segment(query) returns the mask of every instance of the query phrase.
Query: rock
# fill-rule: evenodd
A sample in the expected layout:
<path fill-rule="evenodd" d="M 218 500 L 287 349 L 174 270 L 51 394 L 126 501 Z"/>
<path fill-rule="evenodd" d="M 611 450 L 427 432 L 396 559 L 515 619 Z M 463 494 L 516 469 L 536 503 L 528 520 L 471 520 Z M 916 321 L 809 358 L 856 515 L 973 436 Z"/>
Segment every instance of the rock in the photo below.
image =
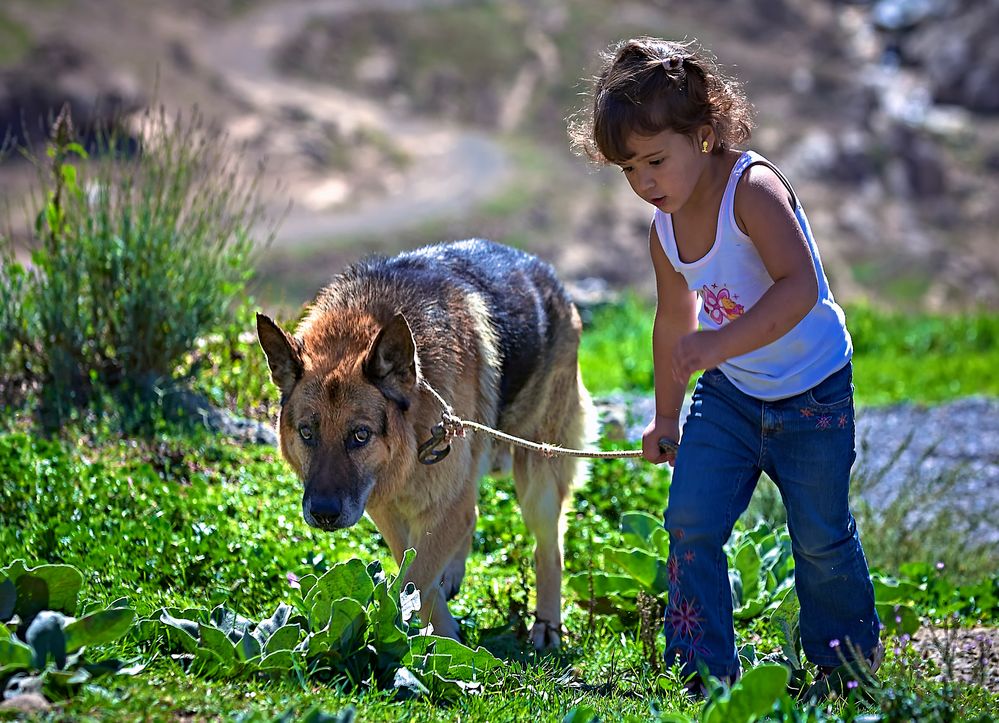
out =
<path fill-rule="evenodd" d="M 0 712 L 5 711 L 14 711 L 26 715 L 30 715 L 42 713 L 49 711 L 52 707 L 51 703 L 41 695 L 37 693 L 24 693 L 8 699 L 0 703 Z"/>
<path fill-rule="evenodd" d="M 927 520 L 945 508 L 954 511 L 960 519 L 978 523 L 978 527 L 959 532 L 972 532 L 988 542 L 999 542 L 999 399 L 972 397 L 930 407 L 911 403 L 882 407 L 859 407 L 856 415 L 857 437 L 857 459 L 853 468 L 854 492 L 875 510 L 885 509 L 905 491 L 916 487 L 928 497 L 913 513 L 913 524 Z M 654 414 L 654 399 L 648 395 L 617 393 L 595 400 L 606 437 L 639 444 L 645 426 Z M 680 418 L 686 418 L 691 402 L 687 397 Z"/>
<path fill-rule="evenodd" d="M 940 17 L 924 23 L 908 37 L 902 39 L 901 48 L 904 60 L 922 68 L 928 77 L 935 100 L 940 103 L 960 105 L 975 111 L 995 113 L 999 111 L 999 45 L 995 41 L 995 28 L 999 26 L 999 3 L 974 0 L 961 0 L 947 4 L 947 11 Z"/>

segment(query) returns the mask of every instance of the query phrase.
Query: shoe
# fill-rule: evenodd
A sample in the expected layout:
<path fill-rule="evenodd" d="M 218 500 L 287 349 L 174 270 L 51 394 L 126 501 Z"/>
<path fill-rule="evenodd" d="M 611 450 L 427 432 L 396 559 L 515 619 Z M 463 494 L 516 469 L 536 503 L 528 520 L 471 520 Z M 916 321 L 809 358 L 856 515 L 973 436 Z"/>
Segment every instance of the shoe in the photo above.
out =
<path fill-rule="evenodd" d="M 875 648 L 864 658 L 869 670 L 860 672 L 873 676 L 876 673 L 883 661 L 885 653 L 885 645 L 879 640 Z M 844 664 L 839 666 L 818 666 L 819 671 L 816 681 L 827 677 L 840 668 L 844 667 Z"/>
<path fill-rule="evenodd" d="M 853 688 L 857 687 L 858 681 L 864 683 L 870 683 L 883 661 L 885 650 L 884 644 L 879 641 L 875 648 L 864 658 L 868 669 L 860 670 L 861 666 L 855 662 L 834 667 L 826 666 L 819 666 L 815 680 L 803 693 L 804 698 L 810 700 L 821 700 L 827 698 L 830 694 L 845 695 Z"/>

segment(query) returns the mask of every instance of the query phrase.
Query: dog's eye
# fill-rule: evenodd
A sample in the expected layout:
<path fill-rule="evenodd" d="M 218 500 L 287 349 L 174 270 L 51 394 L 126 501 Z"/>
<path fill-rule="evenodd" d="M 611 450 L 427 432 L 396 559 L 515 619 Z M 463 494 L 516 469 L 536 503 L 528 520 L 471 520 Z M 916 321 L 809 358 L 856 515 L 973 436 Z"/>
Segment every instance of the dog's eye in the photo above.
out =
<path fill-rule="evenodd" d="M 370 439 L 371 433 L 369 429 L 365 427 L 360 427 L 355 429 L 352 435 L 352 441 L 355 446 L 362 446 L 368 443 Z"/>
<path fill-rule="evenodd" d="M 307 442 L 311 441 L 313 438 L 313 434 L 310 426 L 303 424 L 298 427 L 298 430 L 300 435 L 303 440 Z"/>

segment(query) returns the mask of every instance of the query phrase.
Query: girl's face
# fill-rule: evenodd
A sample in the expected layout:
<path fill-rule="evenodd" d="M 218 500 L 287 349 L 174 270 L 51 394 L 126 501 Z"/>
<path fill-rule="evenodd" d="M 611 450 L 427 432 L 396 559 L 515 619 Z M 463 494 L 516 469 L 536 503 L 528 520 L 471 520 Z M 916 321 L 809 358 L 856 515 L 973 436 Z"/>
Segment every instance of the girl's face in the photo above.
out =
<path fill-rule="evenodd" d="M 632 151 L 632 156 L 620 165 L 633 191 L 640 197 L 665 213 L 676 213 L 687 203 L 711 157 L 711 153 L 703 153 L 699 146 L 703 140 L 708 140 L 710 149 L 713 138 L 710 127 L 705 127 L 696 135 L 697 147 L 690 137 L 667 130 L 652 136 L 630 135 L 626 146 Z"/>

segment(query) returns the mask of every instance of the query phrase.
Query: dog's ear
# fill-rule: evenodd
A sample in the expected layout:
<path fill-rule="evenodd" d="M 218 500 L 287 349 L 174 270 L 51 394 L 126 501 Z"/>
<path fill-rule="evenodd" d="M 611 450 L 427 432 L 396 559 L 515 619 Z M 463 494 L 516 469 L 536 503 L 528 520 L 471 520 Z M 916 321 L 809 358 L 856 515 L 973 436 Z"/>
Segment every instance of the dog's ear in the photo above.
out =
<path fill-rule="evenodd" d="M 266 315 L 257 313 L 256 318 L 258 340 L 266 356 L 272 379 L 284 397 L 290 394 L 296 383 L 302 376 L 304 368 L 297 342 Z"/>
<path fill-rule="evenodd" d="M 372 382 L 379 383 L 390 379 L 405 389 L 416 383 L 416 346 L 410 326 L 402 314 L 396 314 L 379 332 L 372 344 L 364 363 L 364 373 Z"/>

